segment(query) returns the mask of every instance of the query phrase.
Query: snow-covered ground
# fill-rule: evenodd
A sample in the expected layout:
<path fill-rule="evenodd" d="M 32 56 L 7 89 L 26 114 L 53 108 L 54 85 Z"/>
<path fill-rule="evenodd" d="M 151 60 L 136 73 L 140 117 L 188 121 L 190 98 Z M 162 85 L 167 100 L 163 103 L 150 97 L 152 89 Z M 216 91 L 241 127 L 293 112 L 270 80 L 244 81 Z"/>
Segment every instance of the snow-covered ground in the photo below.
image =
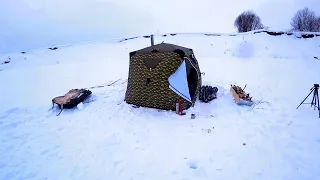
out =
<path fill-rule="evenodd" d="M 139 38 L 118 43 L 91 43 L 60 47 L 56 50 L 43 49 L 24 53 L 6 54 L 0 56 L 0 179 L 7 180 L 15 179 L 92 180 L 108 179 L 131 180 L 165 180 L 209 179 L 266 180 L 313 180 L 320 179 L 320 121 L 317 110 L 307 105 L 303 105 L 297 110 L 296 108 L 307 95 L 314 83 L 320 83 L 320 37 L 308 39 L 299 39 L 292 36 L 271 36 L 264 33 L 233 36 L 208 36 L 197 34 L 156 37 L 156 43 L 167 42 L 193 48 L 203 73 L 203 85 L 218 86 L 218 98 L 207 104 L 198 102 L 195 107 L 188 110 L 186 116 L 179 116 L 172 112 L 143 108 L 134 108 L 123 101 L 125 94 L 130 52 L 150 45 L 150 40 L 146 38 Z M 60 116 L 56 116 L 58 109 L 51 110 L 51 98 L 64 94 L 72 88 L 86 88 L 99 85 L 106 85 L 121 78 L 114 85 L 91 89 L 94 95 L 84 103 L 83 107 L 63 111 Z M 247 83 L 246 91 L 250 93 L 257 104 L 252 107 L 236 106 L 229 90 L 231 84 L 243 86 Z M 196 119 L 189 118 L 191 113 L 196 113 Z M 305 101 L 310 104 L 312 95 Z M 10 63 L 2 64 L 7 59 Z"/>

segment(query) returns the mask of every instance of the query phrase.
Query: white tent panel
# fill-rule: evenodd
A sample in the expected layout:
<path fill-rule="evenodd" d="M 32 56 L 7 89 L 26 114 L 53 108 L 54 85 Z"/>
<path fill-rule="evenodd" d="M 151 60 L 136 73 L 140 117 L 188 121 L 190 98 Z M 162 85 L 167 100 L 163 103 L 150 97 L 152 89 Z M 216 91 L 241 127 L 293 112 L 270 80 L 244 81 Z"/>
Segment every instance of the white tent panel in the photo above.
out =
<path fill-rule="evenodd" d="M 180 96 L 190 102 L 192 102 L 189 91 L 188 83 L 187 79 L 186 64 L 185 59 L 173 75 L 171 75 L 168 79 L 169 83 L 169 88 L 179 95 Z"/>

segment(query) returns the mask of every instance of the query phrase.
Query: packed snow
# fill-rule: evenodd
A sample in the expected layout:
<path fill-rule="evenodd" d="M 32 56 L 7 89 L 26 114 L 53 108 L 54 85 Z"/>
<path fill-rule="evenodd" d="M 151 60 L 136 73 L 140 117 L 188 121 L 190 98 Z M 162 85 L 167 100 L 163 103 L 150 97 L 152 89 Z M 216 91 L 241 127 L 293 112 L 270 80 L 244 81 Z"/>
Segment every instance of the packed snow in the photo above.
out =
<path fill-rule="evenodd" d="M 249 180 L 320 179 L 320 121 L 317 110 L 307 104 L 295 109 L 309 93 L 314 83 L 320 83 L 320 37 L 307 39 L 284 35 L 280 36 L 271 36 L 265 33 L 253 34 L 247 33 L 242 35 L 232 36 L 208 36 L 201 34 L 181 34 L 155 37 L 155 43 L 167 42 L 192 48 L 199 63 L 203 79 L 202 84 L 219 87 L 217 98 L 209 103 L 197 102 L 195 106 L 187 110 L 185 116 L 179 116 L 174 112 L 141 107 L 135 108 L 124 101 L 128 75 L 129 53 L 150 45 L 150 39 L 141 37 L 121 42 L 101 42 L 62 46 L 55 50 L 43 49 L 21 53 L 7 54 L 0 55 L 0 179 L 7 180 L 15 179 L 94 180 L 106 179 L 129 180 L 147 180 L 228 179 Z M 58 117 L 59 108 L 52 108 L 51 99 L 64 94 L 74 88 L 91 88 L 92 96 L 72 110 L 64 110 Z M 235 103 L 230 92 L 230 84 L 246 87 L 256 104 L 252 106 L 240 106 Z M 313 100 L 311 94 L 305 103 L 309 103 Z M 196 115 L 196 119 L 191 119 L 192 112 Z"/>

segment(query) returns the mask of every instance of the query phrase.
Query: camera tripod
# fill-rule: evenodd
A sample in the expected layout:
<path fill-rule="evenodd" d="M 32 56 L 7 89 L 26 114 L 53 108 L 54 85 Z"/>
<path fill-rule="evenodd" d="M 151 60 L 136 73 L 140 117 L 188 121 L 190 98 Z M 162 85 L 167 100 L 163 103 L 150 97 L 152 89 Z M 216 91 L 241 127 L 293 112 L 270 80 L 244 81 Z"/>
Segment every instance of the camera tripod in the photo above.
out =
<path fill-rule="evenodd" d="M 296 109 L 297 109 L 303 104 L 311 104 L 311 107 L 314 106 L 314 110 L 315 110 L 316 106 L 319 112 L 319 119 L 320 117 L 320 111 L 319 102 L 319 98 L 318 94 L 319 84 L 314 84 L 314 86 L 310 89 L 310 93 L 308 95 L 300 104 Z M 305 100 L 309 97 L 312 92 L 313 92 L 313 99 L 311 103 L 304 103 Z"/>

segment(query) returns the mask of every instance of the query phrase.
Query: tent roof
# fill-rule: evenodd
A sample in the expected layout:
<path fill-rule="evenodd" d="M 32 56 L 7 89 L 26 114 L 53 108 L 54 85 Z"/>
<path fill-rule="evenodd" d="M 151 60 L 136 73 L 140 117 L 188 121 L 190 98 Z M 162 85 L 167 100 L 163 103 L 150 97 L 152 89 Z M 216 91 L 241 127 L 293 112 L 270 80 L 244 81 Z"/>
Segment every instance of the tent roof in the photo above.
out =
<path fill-rule="evenodd" d="M 185 47 L 173 44 L 165 43 L 159 43 L 161 44 L 156 44 L 153 46 L 146 47 L 142 49 L 131 52 L 130 54 L 141 53 L 148 53 L 155 49 L 159 51 L 160 52 L 171 52 L 177 49 L 179 49 L 185 52 L 185 53 L 188 52 L 192 52 L 194 51 L 190 48 Z"/>

